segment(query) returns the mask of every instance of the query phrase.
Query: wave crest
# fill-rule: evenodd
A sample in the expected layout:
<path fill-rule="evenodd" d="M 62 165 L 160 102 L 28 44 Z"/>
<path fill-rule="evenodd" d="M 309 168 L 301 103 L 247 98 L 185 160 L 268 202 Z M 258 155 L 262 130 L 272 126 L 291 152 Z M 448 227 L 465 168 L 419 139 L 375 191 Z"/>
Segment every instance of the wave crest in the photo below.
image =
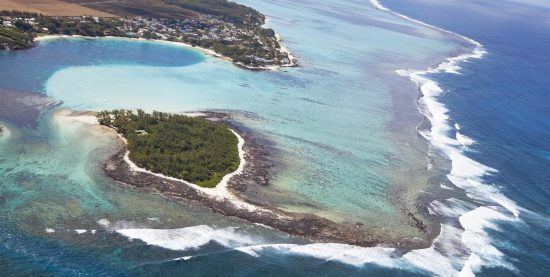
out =
<path fill-rule="evenodd" d="M 219 229 L 204 225 L 175 229 L 119 229 L 115 231 L 131 240 L 136 239 L 143 241 L 149 245 L 153 245 L 172 250 L 178 250 L 180 251 L 197 249 L 210 243 L 214 242 L 228 248 L 233 248 L 244 245 L 249 245 L 254 244 L 257 240 L 248 235 L 238 231 L 237 228 L 231 227 Z"/>
<path fill-rule="evenodd" d="M 482 204 L 475 208 L 435 202 L 430 205 L 430 212 L 446 216 L 458 217 L 461 229 L 460 241 L 447 241 L 446 243 L 458 249 L 463 248 L 463 257 L 449 255 L 446 259 L 436 262 L 444 264 L 443 268 L 431 270 L 435 273 L 440 272 L 448 272 L 452 269 L 457 269 L 455 262 L 452 267 L 443 262 L 451 260 L 460 261 L 463 265 L 460 271 L 461 275 L 473 275 L 482 265 L 489 266 L 500 266 L 511 270 L 515 270 L 513 266 L 505 261 L 503 254 L 492 245 L 492 241 L 486 230 L 490 229 L 497 230 L 499 226 L 494 222 L 503 221 L 511 221 L 522 222 L 519 218 L 520 210 L 524 210 L 506 197 L 493 186 L 484 182 L 484 177 L 498 172 L 497 170 L 482 164 L 466 156 L 465 152 L 475 141 L 461 133 L 460 125 L 455 122 L 453 130 L 447 107 L 438 100 L 444 91 L 435 80 L 430 79 L 430 75 L 443 73 L 460 74 L 460 64 L 471 59 L 481 59 L 487 52 L 482 44 L 472 39 L 453 32 L 436 27 L 393 11 L 385 7 L 377 0 L 369 0 L 374 7 L 411 21 L 461 38 L 475 47 L 471 52 L 448 58 L 436 67 L 423 70 L 397 70 L 396 74 L 409 77 L 418 87 L 423 95 L 418 99 L 420 112 L 431 122 L 431 128 L 420 132 L 430 143 L 431 147 L 439 149 L 450 159 L 452 168 L 447 177 L 455 186 L 464 190 L 469 197 Z M 409 259 L 412 263 L 416 263 L 419 267 L 428 270 L 441 253 L 440 251 L 433 251 L 429 249 L 413 250 L 404 256 L 419 255 L 422 259 Z M 457 237 L 457 229 L 451 230 L 442 226 L 441 233 L 435 241 L 434 245 L 442 243 L 446 237 Z M 454 138 L 450 135 L 454 132 Z"/>

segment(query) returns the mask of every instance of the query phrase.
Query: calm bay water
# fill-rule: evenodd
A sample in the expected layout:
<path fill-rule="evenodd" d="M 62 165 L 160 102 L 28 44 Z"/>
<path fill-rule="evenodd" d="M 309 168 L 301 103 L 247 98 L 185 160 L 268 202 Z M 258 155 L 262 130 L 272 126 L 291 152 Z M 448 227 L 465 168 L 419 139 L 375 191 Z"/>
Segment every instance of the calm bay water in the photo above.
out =
<path fill-rule="evenodd" d="M 417 89 L 409 80 L 395 74 L 395 70 L 405 68 L 423 69 L 441 61 L 442 57 L 468 50 L 467 43 L 435 30 L 375 9 L 366 3 L 353 1 L 324 1 L 320 3 L 305 1 L 241 1 L 266 13 L 270 18 L 268 24 L 281 34 L 287 46 L 298 56 L 302 67 L 281 72 L 249 72 L 194 50 L 168 44 L 111 39 L 66 39 L 43 41 L 34 49 L 0 54 L 0 88 L 36 92 L 64 101 L 63 108 L 97 110 L 108 108 L 140 108 L 175 112 L 212 109 L 236 111 L 247 114 L 237 119 L 272 141 L 275 163 L 273 184 L 253 196 L 288 210 L 311 212 L 339 221 L 362 223 L 391 238 L 422 236 L 399 211 L 403 208 L 426 210 L 414 205 L 417 194 L 430 186 L 428 179 L 437 174 L 427 169 L 427 148 L 416 132 L 422 119 L 416 108 Z M 326 244 L 310 244 L 274 231 L 169 201 L 157 196 L 137 193 L 112 183 L 101 175 L 100 164 L 109 151 L 111 138 L 98 136 L 75 123 L 59 122 L 46 115 L 38 131 L 9 126 L 11 135 L 0 142 L 0 162 L 2 211 L 0 269 L 11 272 L 104 275 L 149 274 L 218 274 L 232 272 L 236 275 L 280 274 L 331 275 L 457 273 L 471 258 L 469 245 L 449 246 L 455 236 L 461 236 L 456 221 L 443 226 L 445 236 L 438 238 L 444 249 L 415 251 L 403 256 L 398 250 L 383 247 L 365 248 Z M 473 147 L 490 147 L 472 127 L 476 120 L 462 117 L 451 108 L 451 118 L 457 118 L 467 135 L 478 141 Z M 470 90 L 474 68 L 481 60 L 464 66 L 465 73 L 448 84 L 464 84 L 463 90 Z M 544 215 L 544 196 L 540 196 L 538 209 L 517 200 L 519 205 Z M 511 273 L 517 266 L 498 256 L 500 269 Z M 399 206 L 388 195 L 396 188 L 402 192 Z M 454 93 L 454 99 L 443 99 L 452 106 L 463 101 L 461 93 Z M 425 266 L 435 259 L 442 264 L 436 268 Z M 468 115 L 469 104 L 462 104 L 462 114 Z M 447 77 L 437 77 L 442 85 L 447 85 Z M 434 25 L 449 27 L 435 20 Z"/>

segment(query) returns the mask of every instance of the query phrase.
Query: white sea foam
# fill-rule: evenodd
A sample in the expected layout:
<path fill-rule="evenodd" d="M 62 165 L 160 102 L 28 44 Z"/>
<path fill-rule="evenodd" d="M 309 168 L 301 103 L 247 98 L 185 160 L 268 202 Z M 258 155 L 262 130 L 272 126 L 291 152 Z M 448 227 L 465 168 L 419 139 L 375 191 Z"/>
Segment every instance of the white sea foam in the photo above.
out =
<path fill-rule="evenodd" d="M 466 140 L 451 137 L 453 126 L 446 107 L 437 99 L 444 92 L 437 83 L 426 76 L 432 73 L 448 73 L 459 74 L 459 64 L 469 59 L 482 57 L 485 52 L 482 45 L 466 37 L 452 33 L 473 44 L 475 48 L 472 52 L 448 59 L 437 67 L 422 71 L 398 70 L 398 74 L 408 77 L 420 87 L 423 96 L 419 101 L 420 109 L 431 122 L 432 126 L 430 130 L 420 133 L 430 141 L 432 146 L 446 154 L 452 162 L 452 169 L 448 176 L 449 180 L 458 187 L 464 189 L 470 197 L 485 203 L 493 203 L 494 207 L 478 206 L 456 199 L 450 199 L 432 203 L 429 208 L 431 213 L 458 220 L 460 226 L 449 224 L 441 224 L 441 232 L 429 248 L 413 250 L 402 256 L 394 249 L 380 246 L 368 248 L 332 243 L 317 243 L 304 245 L 292 244 L 264 244 L 258 239 L 231 228 L 216 229 L 212 227 L 203 225 L 170 230 L 129 228 L 114 230 L 129 239 L 139 239 L 148 244 L 174 250 L 186 250 L 199 248 L 213 242 L 255 257 L 259 257 L 267 253 L 277 252 L 286 255 L 308 256 L 329 261 L 336 261 L 357 266 L 373 263 L 388 267 L 397 267 L 425 271 L 434 275 L 451 276 L 473 274 L 482 263 L 513 268 L 503 260 L 502 253 L 492 245 L 486 229 L 498 229 L 495 220 L 518 220 L 520 208 L 500 193 L 493 186 L 483 183 L 483 176 L 498 172 L 467 157 L 463 153 Z M 445 32 L 450 32 L 390 11 L 375 0 L 370 0 L 373 6 L 419 24 Z M 97 222 L 104 227 L 113 228 L 113 224 L 106 220 L 101 220 Z M 178 260 L 189 260 L 192 256 L 184 256 Z M 455 131 L 460 131 L 459 125 L 455 123 Z"/>
<path fill-rule="evenodd" d="M 54 229 L 50 228 L 46 228 L 45 231 L 47 233 L 53 233 L 56 231 Z"/>
<path fill-rule="evenodd" d="M 73 230 L 78 234 L 82 234 L 87 232 L 87 230 L 83 229 L 75 229 L 77 230 Z"/>
<path fill-rule="evenodd" d="M 397 262 L 394 248 L 375 247 L 367 248 L 343 244 L 333 243 L 316 243 L 312 244 L 301 245 L 295 244 L 273 244 L 257 245 L 235 248 L 239 251 L 255 257 L 261 256 L 262 252 L 278 252 L 287 255 L 291 255 L 308 256 L 327 261 L 336 261 L 352 265 L 359 266 L 370 263 L 374 263 L 388 267 L 395 267 Z"/>
<path fill-rule="evenodd" d="M 254 225 L 268 229 L 275 229 L 271 227 L 261 223 L 254 223 Z"/>
<path fill-rule="evenodd" d="M 476 142 L 472 139 L 460 133 L 460 129 L 461 130 L 459 123 L 455 123 L 454 125 L 456 132 L 456 139 L 462 146 L 467 147 L 475 143 Z"/>
<path fill-rule="evenodd" d="M 441 188 L 449 190 L 453 190 L 453 188 L 442 183 L 440 185 Z"/>
<path fill-rule="evenodd" d="M 236 228 L 231 227 L 219 229 L 204 225 L 175 229 L 118 229 L 116 232 L 130 239 L 138 239 L 145 242 L 149 245 L 153 245 L 172 250 L 186 250 L 197 249 L 212 242 L 217 243 L 225 247 L 233 248 L 245 245 L 251 245 L 258 241 L 248 235 L 238 231 Z"/>
<path fill-rule="evenodd" d="M 460 74 L 460 63 L 473 59 L 480 59 L 486 52 L 482 44 L 474 40 L 447 30 L 436 27 L 392 11 L 383 6 L 376 0 L 370 0 L 373 6 L 381 10 L 389 12 L 407 20 L 460 37 L 474 46 L 472 52 L 449 58 L 436 67 L 418 71 L 408 70 L 399 70 L 395 72 L 402 76 L 408 76 L 421 90 L 423 96 L 419 100 L 419 110 L 431 121 L 431 128 L 428 132 L 424 131 L 420 134 L 428 139 L 433 147 L 440 150 L 451 160 L 452 168 L 447 177 L 456 186 L 465 190 L 468 196 L 484 204 L 476 208 L 452 205 L 448 203 L 434 202 L 429 208 L 431 213 L 435 213 L 446 216 L 459 216 L 459 221 L 464 231 L 457 242 L 454 238 L 449 242 L 444 242 L 450 236 L 456 238 L 455 231 L 449 232 L 448 228 L 443 228 L 440 235 L 431 248 L 412 251 L 404 256 L 410 263 L 439 275 L 474 275 L 482 263 L 486 266 L 499 266 L 514 270 L 512 266 L 503 259 L 503 254 L 493 246 L 486 229 L 499 229 L 495 221 L 510 220 L 519 221 L 518 216 L 521 209 L 512 201 L 504 196 L 492 185 L 484 183 L 484 177 L 499 172 L 464 155 L 464 150 L 476 141 L 460 133 L 461 129 L 458 123 L 452 123 L 446 107 L 438 101 L 443 92 L 439 84 L 426 76 L 436 73 L 445 73 Z M 463 255 L 453 256 L 435 249 L 434 245 L 445 245 L 456 248 L 464 247 L 468 251 L 457 251 Z M 462 261 L 461 268 L 457 268 L 456 261 Z M 451 137 L 453 130 L 456 136 Z M 490 208 L 484 205 L 495 205 Z M 468 256 L 465 260 L 463 254 Z"/>
<path fill-rule="evenodd" d="M 363 266 L 369 264 L 375 264 L 390 268 L 400 268 L 431 273 L 446 276 L 458 275 L 463 264 L 467 261 L 473 264 L 475 260 L 469 254 L 469 250 L 454 246 L 461 243 L 462 229 L 448 225 L 441 224 L 441 233 L 430 248 L 414 250 L 402 256 L 393 248 L 379 246 L 368 248 L 350 245 L 334 243 L 292 244 L 263 244 L 261 239 L 239 231 L 235 228 L 231 227 L 217 229 L 213 227 L 202 225 L 176 229 L 120 229 L 115 231 L 131 240 L 138 239 L 148 244 L 176 251 L 182 251 L 195 250 L 214 242 L 227 248 L 241 252 L 254 257 L 268 256 L 274 254 L 303 256 L 328 261 L 334 261 L 355 266 Z M 478 225 L 473 224 L 471 234 L 477 235 L 481 230 Z M 498 253 L 491 249 L 485 252 L 499 258 Z M 173 260 L 189 260 L 194 256 L 184 256 Z M 460 199 L 454 202 L 460 203 Z M 473 239 L 472 245 L 476 244 Z"/>
<path fill-rule="evenodd" d="M 219 228 L 203 225 L 174 229 L 115 229 L 114 231 L 126 237 L 131 240 L 138 239 L 148 244 L 176 251 L 196 250 L 211 243 L 216 243 L 225 247 L 259 258 L 262 254 L 276 252 L 282 255 L 292 255 L 307 256 L 328 261 L 336 261 L 350 265 L 359 266 L 370 263 L 374 263 L 388 267 L 396 267 L 400 262 L 394 248 L 376 247 L 367 248 L 351 245 L 332 243 L 318 243 L 302 245 L 298 244 L 264 244 L 262 239 L 243 232 L 233 227 Z M 193 256 L 185 256 L 174 260 L 189 260 Z"/>
<path fill-rule="evenodd" d="M 478 53 L 470 56 L 462 55 L 455 59 L 450 59 L 444 66 L 424 71 L 410 71 L 410 77 L 419 87 L 423 95 L 420 101 L 426 109 L 423 112 L 430 121 L 432 125 L 429 133 L 424 133 L 425 137 L 430 141 L 431 145 L 446 154 L 451 161 L 452 168 L 447 177 L 454 185 L 465 190 L 469 197 L 489 203 L 499 204 L 517 216 L 519 210 L 515 204 L 500 193 L 494 187 L 483 182 L 483 177 L 498 172 L 497 170 L 486 166 L 464 155 L 464 148 L 474 143 L 473 139 L 463 135 L 455 129 L 455 139 L 448 135 L 452 132 L 448 111 L 442 103 L 437 101 L 443 91 L 436 82 L 427 78 L 425 74 L 436 73 L 456 73 L 457 64 L 451 72 L 449 65 L 461 59 L 478 57 Z M 433 248 L 412 251 L 405 256 L 411 264 L 437 274 L 450 275 L 475 273 L 485 261 L 491 260 L 493 266 L 502 266 L 510 269 L 513 267 L 504 261 L 503 256 L 491 243 L 490 238 L 484 233 L 480 233 L 478 229 L 471 231 L 468 221 L 476 219 L 476 209 L 461 216 L 460 223 L 465 230 L 462 235 L 460 243 L 471 251 L 467 260 L 462 262 L 462 267 L 458 272 L 454 261 L 462 259 L 445 255 Z M 484 229 L 497 227 L 492 222 L 500 218 L 497 211 L 486 217 L 478 218 L 477 225 Z M 447 210 L 439 209 L 445 215 L 450 215 L 455 208 L 451 206 Z M 411 253 L 417 254 L 416 258 L 411 260 Z M 456 211 L 457 215 L 462 212 Z M 446 234 L 442 232 L 441 237 Z"/>
<path fill-rule="evenodd" d="M 11 135 L 11 133 L 7 126 L 0 121 L 0 130 L 1 128 L 0 135 L 0 142 L 3 141 L 7 140 Z"/>
<path fill-rule="evenodd" d="M 101 219 L 96 222 L 101 226 L 106 228 L 110 225 L 110 221 L 107 219 Z"/>
<path fill-rule="evenodd" d="M 466 147 L 467 147 L 475 143 L 476 142 L 472 139 L 464 135 L 457 131 L 456 134 L 456 140 L 462 145 Z"/>
<path fill-rule="evenodd" d="M 454 226 L 446 224 L 441 224 L 441 231 L 439 236 L 434 241 L 431 247 L 424 249 L 420 249 L 414 250 L 404 255 L 402 259 L 409 267 L 412 266 L 423 270 L 429 272 L 433 275 L 444 276 L 457 276 L 470 254 L 469 249 L 461 246 L 462 242 L 461 234 L 463 230 Z"/>
<path fill-rule="evenodd" d="M 466 276 L 474 276 L 474 273 L 480 269 L 482 265 L 487 267 L 494 266 L 504 267 L 515 272 L 515 268 L 504 260 L 504 254 L 491 244 L 491 239 L 487 231 L 489 229 L 498 230 L 499 228 L 496 222 L 503 221 L 518 221 L 519 219 L 512 215 L 507 215 L 498 209 L 501 207 L 490 207 L 482 206 L 474 210 L 465 214 L 460 217 L 460 222 L 465 231 L 462 235 L 462 242 L 470 249 L 476 249 L 469 258 L 461 271 L 461 275 Z"/>
<path fill-rule="evenodd" d="M 457 199 L 452 198 L 442 201 L 435 200 L 427 206 L 430 214 L 435 214 L 452 218 L 457 218 L 462 215 L 469 211 L 473 210 L 475 207 L 468 203 Z"/>
<path fill-rule="evenodd" d="M 97 221 L 98 225 L 100 226 L 104 229 L 110 231 L 115 231 L 121 229 L 134 229 L 147 228 L 147 225 L 145 224 L 132 221 L 122 220 L 112 222 L 107 219 L 101 219 Z"/>
<path fill-rule="evenodd" d="M 184 260 L 182 261 L 187 261 L 193 258 L 193 256 L 183 256 L 185 257 L 175 258 L 174 261 L 175 261 Z"/>

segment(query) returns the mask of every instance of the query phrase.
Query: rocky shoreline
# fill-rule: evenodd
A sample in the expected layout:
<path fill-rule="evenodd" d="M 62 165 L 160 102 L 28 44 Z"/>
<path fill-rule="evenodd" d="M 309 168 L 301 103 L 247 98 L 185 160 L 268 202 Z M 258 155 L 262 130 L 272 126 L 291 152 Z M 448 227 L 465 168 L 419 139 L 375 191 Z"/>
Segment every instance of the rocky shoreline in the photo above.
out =
<path fill-rule="evenodd" d="M 118 143 L 117 148 L 113 155 L 109 157 L 103 167 L 106 176 L 120 184 L 143 192 L 154 193 L 177 200 L 182 199 L 204 206 L 217 213 L 238 218 L 279 230 L 293 236 L 297 236 L 319 242 L 341 243 L 367 247 L 383 244 L 393 245 L 409 249 L 425 246 L 427 242 L 408 240 L 395 243 L 373 235 L 361 224 L 340 224 L 315 215 L 288 212 L 271 207 L 264 203 L 256 203 L 244 198 L 240 193 L 246 191 L 251 184 L 265 186 L 269 185 L 269 169 L 272 165 L 268 158 L 268 151 L 261 146 L 256 140 L 253 133 L 231 123 L 229 115 L 215 112 L 203 112 L 199 115 L 210 120 L 222 121 L 228 124 L 244 138 L 245 142 L 244 148 L 246 161 L 243 173 L 235 176 L 228 182 L 228 188 L 232 194 L 247 206 L 239 205 L 229 199 L 224 199 L 213 197 L 194 188 L 183 182 L 172 179 L 163 178 L 149 173 L 134 171 L 125 159 L 127 148 L 122 140 Z M 250 206 L 257 207 L 250 210 Z"/>

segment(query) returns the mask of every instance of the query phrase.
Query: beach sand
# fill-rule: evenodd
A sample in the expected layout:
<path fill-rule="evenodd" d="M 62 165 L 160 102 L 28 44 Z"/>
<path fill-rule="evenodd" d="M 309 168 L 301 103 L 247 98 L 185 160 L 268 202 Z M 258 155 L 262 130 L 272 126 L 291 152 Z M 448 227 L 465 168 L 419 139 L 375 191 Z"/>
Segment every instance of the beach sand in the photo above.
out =
<path fill-rule="evenodd" d="M 108 38 L 125 39 L 137 41 L 148 41 L 167 44 L 180 47 L 191 48 L 201 52 L 206 55 L 214 57 L 231 63 L 235 65 L 246 69 L 253 70 L 263 70 L 276 71 L 281 69 L 285 67 L 297 67 L 296 59 L 285 46 L 281 43 L 278 34 L 276 36 L 281 46 L 281 51 L 288 54 L 291 62 L 290 64 L 281 66 L 277 65 L 268 66 L 260 67 L 256 67 L 248 66 L 244 64 L 239 62 L 235 62 L 229 57 L 220 54 L 210 49 L 192 45 L 187 43 L 181 42 L 177 42 L 162 40 L 155 40 L 140 38 L 129 38 L 108 36 L 104 37 L 88 37 L 77 35 L 40 35 L 35 38 L 34 41 L 43 41 L 64 38 L 78 38 L 95 39 Z"/>
<path fill-rule="evenodd" d="M 238 139 L 238 149 L 240 160 L 239 166 L 235 171 L 225 175 L 219 183 L 213 188 L 205 188 L 193 183 L 180 179 L 175 178 L 158 173 L 152 172 L 144 168 L 138 166 L 130 160 L 129 155 L 131 153 L 127 150 L 124 156 L 124 160 L 128 165 L 132 171 L 145 173 L 169 180 L 180 182 L 185 184 L 209 197 L 215 198 L 222 201 L 226 200 L 241 208 L 244 208 L 250 211 L 256 211 L 261 208 L 244 201 L 233 193 L 228 188 L 228 183 L 231 178 L 242 173 L 244 169 L 245 161 L 244 145 L 245 141 L 236 131 L 229 129 Z M 54 117 L 57 122 L 64 123 L 80 123 L 88 127 L 92 126 L 101 128 L 117 135 L 124 144 L 127 145 L 127 140 L 112 129 L 99 125 L 99 123 L 95 112 L 88 111 L 82 112 L 74 111 L 66 109 L 55 111 Z M 191 113 L 196 116 L 204 114 L 205 113 Z"/>
<path fill-rule="evenodd" d="M 189 182 L 151 172 L 134 164 L 129 158 L 125 140 L 111 128 L 99 125 L 94 112 L 82 112 L 67 110 L 59 110 L 54 113 L 54 120 L 61 124 L 79 124 L 93 135 L 111 137 L 117 145 L 103 167 L 106 176 L 121 185 L 140 191 L 157 194 L 178 201 L 183 201 L 192 205 L 197 204 L 208 208 L 213 212 L 246 220 L 252 223 L 273 228 L 291 235 L 300 237 L 319 242 L 333 242 L 364 246 L 373 246 L 383 243 L 392 244 L 396 242 L 386 240 L 382 237 L 374 236 L 369 230 L 358 225 L 340 224 L 318 216 L 310 214 L 287 212 L 269 206 L 265 203 L 253 203 L 241 196 L 233 186 L 246 184 L 235 184 L 234 180 L 243 181 L 243 178 L 258 175 L 253 163 L 245 161 L 247 154 L 254 161 L 254 150 L 246 147 L 245 137 L 251 137 L 239 134 L 237 126 L 232 126 L 231 130 L 238 138 L 239 155 L 241 162 L 237 170 L 225 176 L 215 188 L 203 188 Z M 412 248 L 423 246 L 426 242 L 397 241 L 399 246 Z M 210 119 L 213 114 L 206 113 Z"/>

